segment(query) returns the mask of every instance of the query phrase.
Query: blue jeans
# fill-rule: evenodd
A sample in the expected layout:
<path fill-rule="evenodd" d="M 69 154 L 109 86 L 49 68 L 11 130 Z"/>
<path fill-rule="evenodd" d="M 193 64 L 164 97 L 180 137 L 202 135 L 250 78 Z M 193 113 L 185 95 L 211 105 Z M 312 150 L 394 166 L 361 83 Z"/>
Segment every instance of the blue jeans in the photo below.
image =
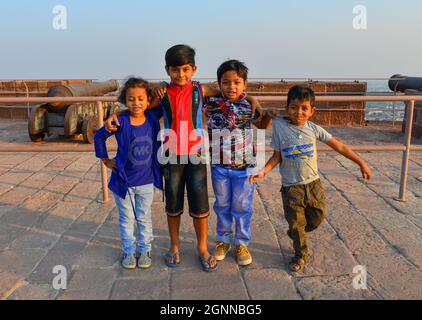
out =
<path fill-rule="evenodd" d="M 241 245 L 248 246 L 251 236 L 251 232 L 250 225 L 253 212 L 252 205 L 255 185 L 249 183 L 249 175 L 247 170 L 239 170 L 227 169 L 221 166 L 212 166 L 211 170 L 213 190 L 216 198 L 213 208 L 217 215 L 217 241 L 221 241 L 227 243 L 231 243 L 233 233 L 232 228 L 233 219 L 235 222 L 234 242 L 236 246 Z"/>
<path fill-rule="evenodd" d="M 151 250 L 151 241 L 153 240 L 153 236 L 151 212 L 151 208 L 154 192 L 154 188 L 153 184 L 146 185 L 129 188 L 129 193 L 136 210 L 136 218 L 138 239 L 137 240 L 138 248 L 140 253 L 144 253 Z M 135 217 L 130 199 L 128 193 L 124 199 L 120 198 L 118 195 L 114 194 L 115 200 L 119 215 L 120 236 L 122 244 L 122 249 L 125 254 L 131 254 L 136 252 L 136 239 L 134 235 L 134 231 Z"/>

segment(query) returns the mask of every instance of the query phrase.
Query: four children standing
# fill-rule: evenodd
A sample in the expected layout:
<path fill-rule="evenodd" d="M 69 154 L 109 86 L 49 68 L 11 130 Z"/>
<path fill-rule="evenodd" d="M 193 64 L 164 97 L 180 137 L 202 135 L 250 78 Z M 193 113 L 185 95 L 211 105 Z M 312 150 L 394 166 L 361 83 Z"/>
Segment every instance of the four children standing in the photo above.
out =
<path fill-rule="evenodd" d="M 289 225 L 288 235 L 293 241 L 295 255 L 289 263 L 289 268 L 295 272 L 301 271 L 309 260 L 310 254 L 305 233 L 315 230 L 326 215 L 324 192 L 318 174 L 315 142 L 320 140 L 359 165 L 364 178 L 370 179 L 371 173 L 364 161 L 345 145 L 334 138 L 322 128 L 309 121 L 315 111 L 313 90 L 297 86 L 289 90 L 287 112 L 288 118 L 274 117 L 272 145 L 274 153 L 262 172 L 252 175 L 251 170 L 254 166 L 255 150 L 252 137 L 252 124 L 264 130 L 272 120 L 261 108 L 256 99 L 245 94 L 248 69 L 243 63 L 236 60 L 225 61 L 218 69 L 217 77 L 220 90 L 191 80 L 197 69 L 195 62 L 195 51 L 187 45 L 177 45 L 165 52 L 166 71 L 172 81 L 152 90 L 148 83 L 141 79 L 128 79 L 118 99 L 130 109 L 109 118 L 106 126 L 98 131 L 95 137 L 96 155 L 113 171 L 109 185 L 114 194 L 119 213 L 120 233 L 123 255 L 122 266 L 126 268 L 148 268 L 151 264 L 151 242 L 153 238 L 151 218 L 151 206 L 154 186 L 163 190 L 163 176 L 167 218 L 170 237 L 170 247 L 164 258 L 167 267 L 177 267 L 181 262 L 181 255 L 179 234 L 181 216 L 184 210 L 184 191 L 186 186 L 189 213 L 192 218 L 197 238 L 197 256 L 203 271 L 210 272 L 217 270 L 219 260 L 223 260 L 234 242 L 236 259 L 239 265 L 249 265 L 253 259 L 248 247 L 251 237 L 252 202 L 256 181 L 264 177 L 272 168 L 280 163 L 280 173 L 282 177 L 282 194 L 285 217 Z M 217 236 L 214 256 L 208 252 L 207 243 L 209 207 L 207 186 L 206 155 L 204 133 L 205 121 L 207 125 L 210 145 L 212 184 L 215 196 L 214 210 L 217 215 Z M 108 159 L 105 142 L 114 133 L 116 137 L 118 149 L 115 159 Z M 158 140 L 161 116 L 164 121 L 164 144 Z M 136 220 L 138 231 L 137 246 L 134 234 L 134 224 Z"/>

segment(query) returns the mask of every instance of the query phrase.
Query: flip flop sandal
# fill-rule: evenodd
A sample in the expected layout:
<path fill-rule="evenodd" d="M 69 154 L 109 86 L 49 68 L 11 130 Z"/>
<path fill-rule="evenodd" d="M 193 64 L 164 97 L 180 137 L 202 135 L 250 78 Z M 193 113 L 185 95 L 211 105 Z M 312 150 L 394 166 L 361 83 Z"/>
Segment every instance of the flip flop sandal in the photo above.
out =
<path fill-rule="evenodd" d="M 289 270 L 291 270 L 293 272 L 298 272 L 302 271 L 305 266 L 307 265 L 308 261 L 308 259 L 307 258 L 295 256 L 290 260 L 288 264 Z"/>
<path fill-rule="evenodd" d="M 165 254 L 165 258 L 169 258 L 172 260 L 170 261 L 169 261 L 165 259 L 164 261 L 166 266 L 172 268 L 173 268 L 177 267 L 180 263 L 180 253 L 178 252 L 174 253 L 168 252 Z M 176 262 L 177 258 L 179 261 Z M 174 262 L 171 262 L 172 261 Z"/>
<path fill-rule="evenodd" d="M 198 256 L 199 261 L 201 265 L 203 271 L 206 272 L 212 272 L 218 269 L 218 264 L 217 260 L 215 260 L 215 257 L 211 256 L 207 259 L 206 259 L 202 257 Z M 214 266 L 215 267 L 211 267 L 211 261 L 213 260 L 213 258 L 216 262 Z"/>

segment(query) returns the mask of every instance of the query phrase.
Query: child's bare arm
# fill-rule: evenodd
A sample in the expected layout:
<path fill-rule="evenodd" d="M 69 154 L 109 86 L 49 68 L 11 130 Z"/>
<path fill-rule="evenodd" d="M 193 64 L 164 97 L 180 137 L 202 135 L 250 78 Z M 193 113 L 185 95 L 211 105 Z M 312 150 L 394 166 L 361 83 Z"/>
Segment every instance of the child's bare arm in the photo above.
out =
<path fill-rule="evenodd" d="M 252 108 L 252 118 L 254 118 L 256 112 L 260 113 L 259 114 L 259 117 L 255 121 L 259 123 L 260 122 L 262 121 L 263 117 L 263 110 L 259 102 L 255 97 L 248 95 L 247 95 L 245 99 L 251 104 Z"/>
<path fill-rule="evenodd" d="M 202 90 L 204 97 L 217 97 L 221 96 L 221 90 L 212 86 L 208 84 L 202 84 Z M 245 99 L 253 106 L 258 106 L 260 107 L 259 103 L 257 99 L 251 96 L 247 95 Z"/>
<path fill-rule="evenodd" d="M 208 84 L 201 84 L 202 90 L 202 91 L 204 98 L 209 97 L 217 97 L 221 96 L 221 92 L 219 89 L 215 88 L 212 86 Z"/>
<path fill-rule="evenodd" d="M 352 149 L 342 142 L 337 139 L 333 137 L 327 143 L 327 145 L 334 149 L 336 151 L 354 162 L 360 166 L 361 172 L 364 179 L 370 179 L 372 174 L 370 169 L 362 158 L 359 157 Z"/>
<path fill-rule="evenodd" d="M 101 158 L 101 160 L 107 168 L 108 168 L 114 171 L 115 169 L 116 171 L 116 160 L 114 159 L 105 158 Z"/>
<path fill-rule="evenodd" d="M 264 178 L 267 173 L 268 173 L 276 166 L 281 162 L 282 158 L 281 159 L 281 154 L 279 151 L 275 150 L 274 151 L 272 157 L 269 159 L 264 168 L 261 172 L 255 175 L 251 175 L 250 178 L 250 182 L 251 184 L 257 182 L 258 179 Z"/>
<path fill-rule="evenodd" d="M 167 91 L 168 85 L 168 83 L 164 81 L 163 81 L 156 85 L 155 85 L 151 91 L 151 93 L 154 99 L 157 99 L 158 101 L 164 97 Z"/>
<path fill-rule="evenodd" d="M 266 129 L 270 126 L 272 122 L 272 118 L 270 114 L 267 111 L 263 110 L 262 113 L 261 120 L 258 119 L 252 122 L 258 129 Z"/>
<path fill-rule="evenodd" d="M 150 104 L 149 104 L 147 109 L 150 109 L 158 107 L 160 104 L 160 98 L 154 97 L 150 102 Z"/>
<path fill-rule="evenodd" d="M 117 131 L 118 127 L 120 124 L 118 120 L 118 117 L 123 114 L 126 110 L 121 110 L 115 113 L 112 113 L 106 121 L 105 124 L 106 129 L 110 132 L 114 132 Z M 157 107 L 160 105 L 160 99 L 158 98 L 153 98 L 150 103 L 147 109 L 149 109 Z"/>
<path fill-rule="evenodd" d="M 254 112 L 258 112 L 260 116 L 259 117 L 256 121 L 253 121 L 258 123 L 262 121 L 263 113 L 262 107 L 261 106 L 259 102 L 255 97 L 248 95 L 247 95 L 245 99 L 251 104 L 252 108 L 252 119 L 256 113 Z M 204 97 L 204 98 L 209 97 L 218 97 L 221 95 L 221 91 L 218 89 L 211 86 L 212 85 L 203 84 L 202 86 L 202 90 Z M 269 122 L 267 122 L 267 127 L 269 124 Z"/>

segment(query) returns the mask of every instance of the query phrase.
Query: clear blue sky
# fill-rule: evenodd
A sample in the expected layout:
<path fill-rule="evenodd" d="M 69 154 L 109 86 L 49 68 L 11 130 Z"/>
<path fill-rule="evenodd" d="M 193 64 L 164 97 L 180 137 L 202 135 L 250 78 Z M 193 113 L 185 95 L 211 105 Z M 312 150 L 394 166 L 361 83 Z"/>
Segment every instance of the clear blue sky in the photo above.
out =
<path fill-rule="evenodd" d="M 279 0 L 212 0 L 146 1 L 122 0 L 118 1 L 80 0 L 17 0 L 0 2 L 0 79 L 57 78 L 123 78 L 129 75 L 138 75 L 148 78 L 164 78 L 164 53 L 167 48 L 178 43 L 187 43 L 197 50 L 198 77 L 215 77 L 215 72 L 220 63 L 229 58 L 235 58 L 246 62 L 250 69 L 250 77 L 388 77 L 395 73 L 422 76 L 422 44 L 420 40 L 422 1 L 418 0 L 352 0 L 289 1 Z M 58 4 L 66 5 L 68 30 L 55 30 L 52 26 L 54 15 L 51 9 Z M 353 7 L 359 3 L 367 7 L 367 30 L 353 30 Z"/>

